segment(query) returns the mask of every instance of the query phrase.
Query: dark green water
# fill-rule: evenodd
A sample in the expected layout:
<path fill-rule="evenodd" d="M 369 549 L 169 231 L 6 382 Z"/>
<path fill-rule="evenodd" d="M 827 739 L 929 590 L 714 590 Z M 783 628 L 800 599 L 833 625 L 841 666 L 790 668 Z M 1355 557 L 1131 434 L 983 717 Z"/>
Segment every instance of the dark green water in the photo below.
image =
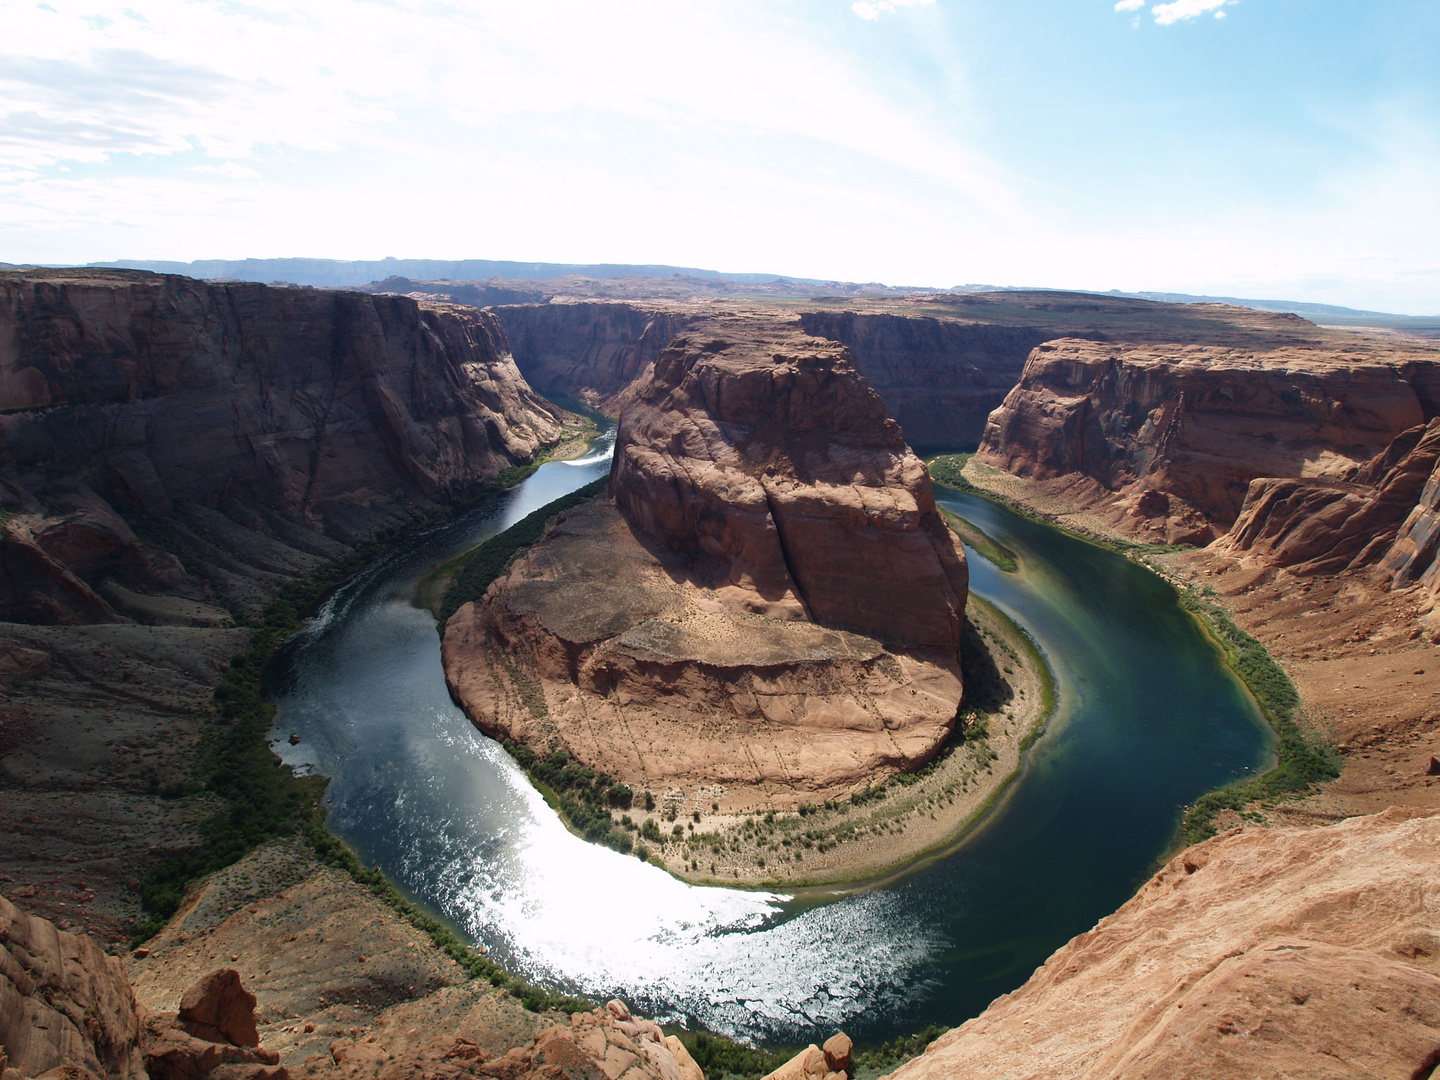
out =
<path fill-rule="evenodd" d="M 445 693 L 433 620 L 410 601 L 426 568 L 605 470 L 599 457 L 577 467 L 554 463 L 471 517 L 413 540 L 339 590 L 316 625 L 289 643 L 274 671 L 279 732 L 300 732 L 301 746 L 276 745 L 288 761 L 330 775 L 330 825 L 368 859 L 525 976 L 599 997 L 617 994 L 653 1015 L 694 1018 L 719 1031 L 791 1044 L 843 1027 L 861 1042 L 878 1042 L 932 1023 L 958 1024 L 1019 984 L 1060 944 L 1124 903 L 1166 849 L 1182 807 L 1203 792 L 1268 763 L 1270 738 L 1247 695 L 1162 580 L 1125 559 L 974 497 L 941 491 L 941 501 L 1014 551 L 1020 572 L 1006 575 L 971 553 L 972 587 L 1031 631 L 1054 667 L 1060 692 L 1056 716 L 990 819 L 955 850 L 880 887 L 842 895 L 786 896 L 684 885 L 638 860 L 586 844 L 566 832 L 501 749 L 473 729 Z"/>

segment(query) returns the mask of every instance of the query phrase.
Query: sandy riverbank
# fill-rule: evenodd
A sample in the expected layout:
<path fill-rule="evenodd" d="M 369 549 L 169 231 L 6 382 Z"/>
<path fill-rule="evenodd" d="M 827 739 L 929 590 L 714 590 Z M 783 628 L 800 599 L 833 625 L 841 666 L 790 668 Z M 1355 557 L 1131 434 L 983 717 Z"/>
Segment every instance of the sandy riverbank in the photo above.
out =
<path fill-rule="evenodd" d="M 633 810 L 627 815 L 639 831 L 651 820 L 664 842 L 645 841 L 651 861 L 683 879 L 694 883 L 786 887 L 855 883 L 872 880 L 955 842 L 980 820 L 1016 774 L 1032 736 L 1041 730 L 1053 703 L 1052 681 L 1041 654 L 1019 625 L 982 600 L 971 597 L 964 643 L 967 689 L 961 709 L 968 730 L 951 738 L 932 762 L 917 773 L 878 779 L 870 794 L 794 812 L 729 815 L 700 813 L 700 822 L 667 809 L 662 799 L 653 811 Z"/>

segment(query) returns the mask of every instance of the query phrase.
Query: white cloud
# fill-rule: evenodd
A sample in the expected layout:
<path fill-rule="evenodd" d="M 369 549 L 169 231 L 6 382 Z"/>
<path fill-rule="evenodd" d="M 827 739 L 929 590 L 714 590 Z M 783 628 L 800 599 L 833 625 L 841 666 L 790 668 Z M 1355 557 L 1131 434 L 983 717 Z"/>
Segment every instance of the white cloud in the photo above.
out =
<path fill-rule="evenodd" d="M 1115 12 L 1127 12 L 1136 11 L 1144 8 L 1147 0 L 1119 0 L 1114 6 Z"/>
<path fill-rule="evenodd" d="M 1217 18 L 1223 18 L 1226 14 L 1220 9 L 1236 0 L 1173 0 L 1173 2 L 1156 4 L 1151 11 L 1159 25 L 1169 25 L 1176 22 L 1195 18 L 1201 15 L 1213 12 Z"/>
<path fill-rule="evenodd" d="M 851 6 L 855 14 L 864 19 L 873 21 L 878 20 L 883 13 L 891 13 L 905 7 L 929 6 L 935 3 L 935 0 L 855 0 Z"/>

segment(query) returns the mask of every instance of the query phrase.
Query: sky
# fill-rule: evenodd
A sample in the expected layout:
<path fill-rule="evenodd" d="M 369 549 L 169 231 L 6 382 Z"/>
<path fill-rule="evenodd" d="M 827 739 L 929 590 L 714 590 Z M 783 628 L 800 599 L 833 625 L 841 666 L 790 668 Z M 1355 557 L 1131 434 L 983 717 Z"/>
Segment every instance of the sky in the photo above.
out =
<path fill-rule="evenodd" d="M 273 257 L 494 259 L 656 263 L 903 285 L 985 284 L 1181 292 L 1325 302 L 1407 314 L 1440 315 L 1440 2 L 1420 0 L 388 0 L 0 0 L 0 262 L 76 263 L 105 260 Z"/>

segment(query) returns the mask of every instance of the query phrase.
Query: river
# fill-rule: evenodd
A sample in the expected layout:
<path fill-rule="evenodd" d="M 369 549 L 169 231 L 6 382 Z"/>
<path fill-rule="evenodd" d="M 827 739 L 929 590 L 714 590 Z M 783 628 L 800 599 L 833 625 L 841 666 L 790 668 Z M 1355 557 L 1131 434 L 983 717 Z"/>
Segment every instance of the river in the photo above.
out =
<path fill-rule="evenodd" d="M 269 671 L 267 691 L 279 707 L 274 749 L 295 768 L 329 775 L 329 825 L 361 855 L 509 968 L 535 981 L 600 998 L 618 995 L 653 1016 L 687 1019 L 749 1040 L 794 1044 L 843 1028 L 864 1044 L 935 1024 L 956 1025 L 1023 981 L 1053 949 L 1123 903 L 1151 870 L 1173 834 L 1181 807 L 1209 789 L 1269 764 L 1272 739 L 1251 700 L 1162 580 L 1130 561 L 977 497 L 937 488 L 940 501 L 1015 552 L 1020 570 L 1007 575 L 969 551 L 973 591 L 1001 607 L 1034 635 L 1056 672 L 1059 704 L 1051 723 L 985 824 L 952 851 L 874 889 L 794 895 L 689 886 L 634 858 L 591 845 L 569 834 L 500 747 L 477 732 L 446 694 L 434 619 L 414 602 L 418 582 L 432 566 L 608 470 L 606 452 L 574 462 L 547 463 L 523 483 L 452 522 L 411 538 L 341 587 L 307 628 L 286 644 Z"/>

